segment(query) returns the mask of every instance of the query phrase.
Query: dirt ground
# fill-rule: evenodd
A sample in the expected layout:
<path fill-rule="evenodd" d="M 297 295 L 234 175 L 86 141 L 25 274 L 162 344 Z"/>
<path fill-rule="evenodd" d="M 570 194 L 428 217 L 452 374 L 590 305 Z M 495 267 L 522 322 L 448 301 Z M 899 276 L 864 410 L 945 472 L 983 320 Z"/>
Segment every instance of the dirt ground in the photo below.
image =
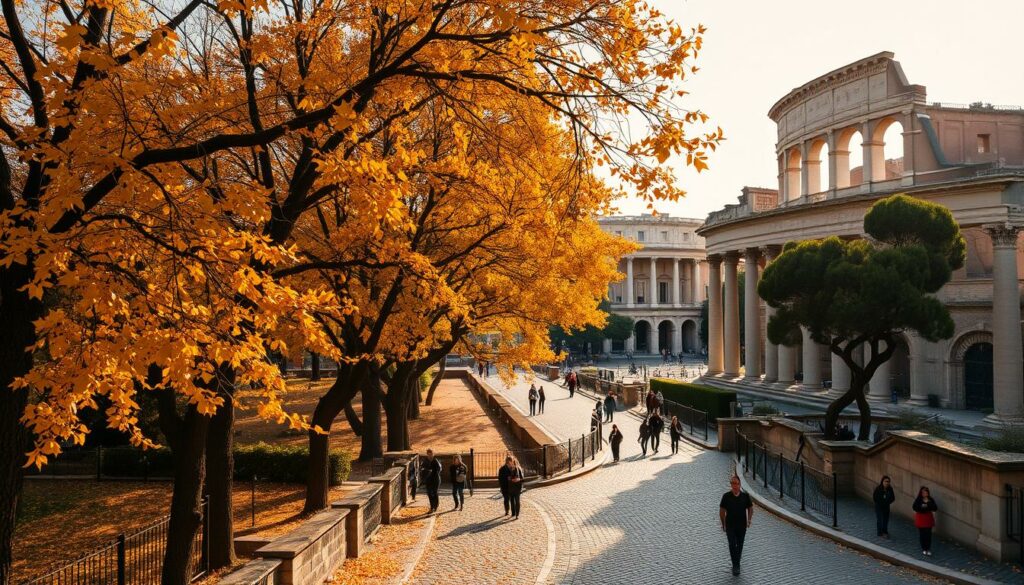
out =
<path fill-rule="evenodd" d="M 414 449 L 423 450 L 429 447 L 438 452 L 468 452 L 471 447 L 479 451 L 496 451 L 518 448 L 518 443 L 514 437 L 494 420 L 464 382 L 458 379 L 444 379 L 437 390 L 431 406 L 421 405 L 420 419 L 409 421 L 410 440 Z M 254 411 L 245 411 L 237 414 L 235 442 L 252 443 L 260 441 L 290 444 L 302 444 L 308 439 L 304 433 L 296 433 L 272 422 L 263 421 Z M 318 397 L 329 388 L 333 380 L 314 382 L 299 380 L 289 383 L 289 393 L 284 399 L 286 410 L 308 415 L 312 413 Z M 348 450 L 356 458 L 360 448 L 360 438 L 353 431 L 342 413 L 335 421 L 331 431 L 331 447 Z M 382 442 L 386 445 L 386 420 L 382 414 Z M 360 466 L 354 465 L 353 478 L 362 476 Z M 362 418 L 362 404 L 357 400 L 353 406 Z"/>

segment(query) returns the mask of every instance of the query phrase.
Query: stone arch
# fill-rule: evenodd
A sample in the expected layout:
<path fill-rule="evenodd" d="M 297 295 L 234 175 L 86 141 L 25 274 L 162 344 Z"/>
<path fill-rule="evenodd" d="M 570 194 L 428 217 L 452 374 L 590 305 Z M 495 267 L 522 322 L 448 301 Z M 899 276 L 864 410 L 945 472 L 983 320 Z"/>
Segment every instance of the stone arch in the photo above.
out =
<path fill-rule="evenodd" d="M 878 120 L 875 124 L 871 141 L 872 163 L 872 181 L 881 181 L 900 178 L 903 173 L 903 126 L 898 118 L 891 116 Z"/>
<path fill-rule="evenodd" d="M 862 165 L 861 145 L 863 138 L 858 128 L 852 126 L 836 131 L 835 136 L 835 152 L 831 153 L 836 162 L 835 167 L 836 176 L 834 180 L 837 189 L 858 185 L 862 181 L 854 181 L 851 170 Z"/>
<path fill-rule="evenodd" d="M 699 327 L 697 323 L 694 319 L 684 319 L 680 325 L 682 334 L 682 339 L 683 351 L 690 352 L 699 352 L 700 348 L 699 335 Z"/>
<path fill-rule="evenodd" d="M 674 322 L 670 319 L 663 319 L 658 323 L 657 334 L 657 345 L 656 350 L 659 354 L 664 350 L 674 353 L 678 350 L 673 346 L 673 340 L 675 336 L 676 326 Z"/>
<path fill-rule="evenodd" d="M 641 318 L 637 318 L 635 321 L 633 334 L 634 340 L 634 349 L 635 353 L 640 354 L 652 353 L 651 347 L 652 333 L 654 328 L 652 322 L 647 319 Z"/>
<path fill-rule="evenodd" d="M 991 331 L 985 330 L 973 330 L 962 333 L 954 339 L 950 346 L 948 368 L 950 395 L 950 407 L 957 409 L 965 409 L 967 401 L 965 383 L 965 370 L 964 359 L 969 349 L 976 344 L 983 343 L 993 344 L 993 339 Z"/>
<path fill-rule="evenodd" d="M 819 137 L 810 141 L 810 145 L 807 152 L 807 159 L 803 163 L 807 168 L 806 176 L 807 180 L 806 190 L 808 194 L 813 194 L 828 190 L 830 182 L 829 173 L 828 154 L 828 145 L 825 137 Z"/>

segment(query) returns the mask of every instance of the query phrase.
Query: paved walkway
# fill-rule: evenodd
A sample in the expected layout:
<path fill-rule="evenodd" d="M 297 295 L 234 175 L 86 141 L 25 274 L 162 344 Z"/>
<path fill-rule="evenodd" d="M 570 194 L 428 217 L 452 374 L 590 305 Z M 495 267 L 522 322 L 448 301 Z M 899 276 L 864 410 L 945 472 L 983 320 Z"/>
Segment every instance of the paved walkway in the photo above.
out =
<path fill-rule="evenodd" d="M 933 556 L 926 558 L 921 554 L 917 531 L 911 520 L 892 514 L 889 527 L 890 539 L 877 538 L 873 505 L 862 499 L 853 497 L 840 497 L 837 504 L 840 530 L 850 535 L 892 550 L 944 567 L 989 579 L 1011 583 L 1024 582 L 1024 577 L 1012 564 L 995 562 L 950 540 L 936 536 L 933 540 Z M 831 526 L 831 519 L 800 512 L 798 502 L 790 498 L 779 500 L 777 491 L 764 488 L 761 483 L 750 481 L 749 485 L 776 504 L 781 505 L 792 512 L 826 525 Z M 912 501 L 895 501 L 894 506 L 911 507 Z M 940 508 L 937 518 L 938 523 L 943 522 Z"/>
<path fill-rule="evenodd" d="M 707 583 L 821 583 L 831 585 L 874 583 L 899 584 L 928 581 L 916 573 L 888 565 L 813 535 L 758 509 L 746 542 L 742 576 L 731 575 L 726 542 L 718 522 L 718 502 L 733 468 L 730 456 L 682 444 L 680 453 L 672 456 L 666 436 L 659 454 L 641 458 L 636 440 L 639 422 L 621 413 L 614 419 L 625 435 L 622 461 L 571 481 L 525 492 L 522 518 L 517 522 L 502 521 L 500 501 L 492 501 L 481 491 L 466 505 L 466 512 L 446 514 L 440 518 L 434 545 L 422 561 L 416 582 L 443 584 L 450 581 L 482 583 L 632 584 Z M 546 381 L 546 412 L 533 419 L 559 439 L 587 432 L 587 415 L 595 401 L 579 395 L 570 400 L 566 390 Z M 521 409 L 528 410 L 526 381 L 502 392 Z M 503 386 L 494 376 L 489 381 L 499 389 Z"/>

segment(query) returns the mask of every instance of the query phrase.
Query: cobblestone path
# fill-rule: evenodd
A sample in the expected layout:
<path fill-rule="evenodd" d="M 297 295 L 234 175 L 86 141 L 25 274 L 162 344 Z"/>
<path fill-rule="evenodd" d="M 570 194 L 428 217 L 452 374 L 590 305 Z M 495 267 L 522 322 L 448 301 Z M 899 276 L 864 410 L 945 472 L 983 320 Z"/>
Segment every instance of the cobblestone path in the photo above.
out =
<path fill-rule="evenodd" d="M 487 501 L 481 492 L 466 505 L 466 512 L 445 514 L 438 520 L 435 539 L 419 567 L 416 583 L 444 585 L 453 580 L 462 583 L 532 583 L 633 585 L 743 583 L 901 584 L 926 582 L 923 575 L 889 565 L 808 533 L 757 509 L 745 544 L 742 574 L 735 578 L 731 573 L 726 541 L 718 522 L 718 502 L 728 483 L 733 463 L 729 455 L 701 450 L 683 443 L 678 454 L 672 456 L 667 434 L 663 438 L 659 454 L 642 458 L 636 441 L 639 421 L 621 412 L 614 419 L 624 434 L 622 461 L 568 482 L 527 491 L 523 497 L 523 517 L 516 523 L 503 522 L 500 500 Z M 544 382 L 547 397 L 545 413 L 533 419 L 559 439 L 587 432 L 588 413 L 595 401 L 579 394 L 570 400 L 566 389 Z M 520 408 L 528 412 L 527 381 L 502 392 Z M 491 377 L 492 386 L 504 388 L 497 378 Z"/>

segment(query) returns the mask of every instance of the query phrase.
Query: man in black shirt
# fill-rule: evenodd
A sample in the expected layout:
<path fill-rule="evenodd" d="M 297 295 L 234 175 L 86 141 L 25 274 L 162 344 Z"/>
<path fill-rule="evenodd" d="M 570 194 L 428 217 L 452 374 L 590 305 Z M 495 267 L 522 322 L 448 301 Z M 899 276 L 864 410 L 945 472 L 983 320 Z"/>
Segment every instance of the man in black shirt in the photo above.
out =
<path fill-rule="evenodd" d="M 435 513 L 439 505 L 439 497 L 438 493 L 441 481 L 441 466 L 440 461 L 435 458 L 432 449 L 426 449 L 427 459 L 422 465 L 422 472 L 425 486 L 427 491 L 430 508 L 430 513 Z"/>
<path fill-rule="evenodd" d="M 750 496 L 745 492 L 741 491 L 739 478 L 735 475 L 730 479 L 731 490 L 723 495 L 720 504 L 720 519 L 723 531 L 726 532 L 733 568 L 733 574 L 738 575 L 746 529 L 750 526 L 753 513 L 753 505 Z"/>

